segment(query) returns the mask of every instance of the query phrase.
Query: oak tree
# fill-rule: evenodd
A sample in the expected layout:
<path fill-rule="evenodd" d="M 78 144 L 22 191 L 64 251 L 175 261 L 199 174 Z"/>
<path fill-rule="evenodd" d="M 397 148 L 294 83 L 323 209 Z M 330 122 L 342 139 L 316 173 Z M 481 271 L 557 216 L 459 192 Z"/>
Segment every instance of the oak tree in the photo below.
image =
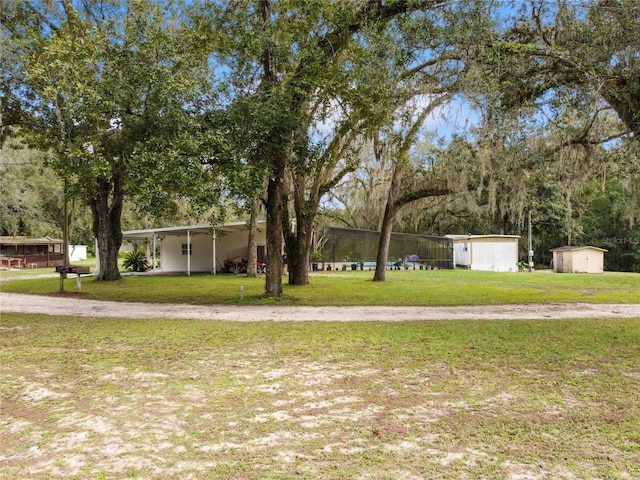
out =
<path fill-rule="evenodd" d="M 84 197 L 91 208 L 100 261 L 98 280 L 115 280 L 119 278 L 118 253 L 122 241 L 121 222 L 124 198 L 140 196 L 162 198 L 169 192 L 181 189 L 197 176 L 200 166 L 197 160 L 183 161 L 175 140 L 190 129 L 191 112 L 198 104 L 203 69 L 197 42 L 180 22 L 179 12 L 162 8 L 150 0 L 110 1 L 105 0 L 45 2 L 31 0 L 19 3 L 4 1 L 2 7 L 2 33 L 13 40 L 16 48 L 12 55 L 20 62 L 17 76 L 12 79 L 12 99 L 20 101 L 23 129 L 31 146 L 51 153 L 50 165 L 65 181 L 67 192 Z"/>

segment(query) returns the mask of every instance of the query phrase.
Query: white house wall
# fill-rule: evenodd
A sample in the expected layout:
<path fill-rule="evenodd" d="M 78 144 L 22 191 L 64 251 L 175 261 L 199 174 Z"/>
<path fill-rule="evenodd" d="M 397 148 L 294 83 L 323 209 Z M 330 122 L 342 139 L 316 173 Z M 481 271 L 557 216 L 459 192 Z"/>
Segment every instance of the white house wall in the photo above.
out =
<path fill-rule="evenodd" d="M 229 258 L 240 257 L 246 260 L 248 256 L 248 243 L 249 235 L 248 230 L 245 229 L 241 230 L 235 230 L 230 233 L 224 233 L 220 232 L 217 237 L 216 248 L 217 267 L 219 271 L 224 264 L 224 261 Z M 261 240 L 259 235 L 258 245 L 264 245 L 265 240 Z"/>
<path fill-rule="evenodd" d="M 216 271 L 220 272 L 223 268 L 225 259 L 239 257 L 247 259 L 248 255 L 248 244 L 249 234 L 247 228 L 242 228 L 225 232 L 221 231 L 216 232 L 215 252 L 216 262 Z M 160 256 L 161 260 L 160 271 L 165 272 L 188 272 L 188 258 L 186 254 L 182 254 L 182 245 L 187 245 L 187 235 L 168 235 L 161 240 Z M 192 251 L 190 261 L 190 272 L 213 272 L 213 243 L 212 234 L 197 233 L 191 235 Z M 257 233 L 257 244 L 263 247 L 266 243 L 266 234 L 263 229 Z"/>
<path fill-rule="evenodd" d="M 188 271 L 188 256 L 183 253 L 182 245 L 187 244 L 187 235 L 183 236 L 167 236 L 161 240 L 161 271 L 168 272 L 184 272 Z M 211 234 L 196 234 L 191 236 L 192 252 L 190 257 L 191 272 L 213 272 L 213 263 L 212 259 L 213 251 L 212 238 Z"/>

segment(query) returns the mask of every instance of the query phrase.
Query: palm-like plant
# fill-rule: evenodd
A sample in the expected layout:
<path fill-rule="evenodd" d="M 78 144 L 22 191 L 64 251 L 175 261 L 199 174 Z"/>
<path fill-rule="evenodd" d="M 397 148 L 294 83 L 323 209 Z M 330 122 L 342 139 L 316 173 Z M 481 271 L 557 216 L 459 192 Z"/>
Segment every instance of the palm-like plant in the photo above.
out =
<path fill-rule="evenodd" d="M 143 272 L 151 268 L 145 256 L 145 255 L 142 251 L 132 251 L 127 254 L 123 263 L 124 268 L 130 271 L 139 272 Z"/>

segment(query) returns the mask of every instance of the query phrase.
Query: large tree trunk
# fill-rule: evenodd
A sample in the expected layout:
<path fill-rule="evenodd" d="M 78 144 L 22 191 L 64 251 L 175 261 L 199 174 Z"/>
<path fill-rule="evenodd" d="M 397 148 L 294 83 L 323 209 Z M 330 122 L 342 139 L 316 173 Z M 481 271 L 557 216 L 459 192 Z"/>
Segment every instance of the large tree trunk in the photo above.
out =
<path fill-rule="evenodd" d="M 445 195 L 449 193 L 448 189 L 440 189 L 425 187 L 407 191 L 401 194 L 403 172 L 406 162 L 406 158 L 395 162 L 386 203 L 384 215 L 382 222 L 376 264 L 376 268 L 373 281 L 386 281 L 386 267 L 388 259 L 388 253 L 395 215 L 403 206 L 419 199 L 435 196 Z M 380 159 L 385 153 L 385 148 L 377 148 L 377 155 Z"/>
<path fill-rule="evenodd" d="M 294 285 L 305 285 L 309 284 L 309 263 L 311 244 L 311 232 L 314 218 L 304 218 L 299 218 L 295 235 L 289 235 L 287 243 L 287 253 L 289 272 L 289 284 Z"/>
<path fill-rule="evenodd" d="M 264 296 L 269 297 L 278 297 L 282 295 L 282 271 L 283 261 L 282 257 L 283 245 L 282 225 L 283 215 L 283 182 L 285 166 L 285 160 L 281 158 L 274 161 L 274 165 L 273 172 L 268 181 L 267 194 L 267 202 L 266 211 L 267 215 L 266 230 L 267 244 L 266 261 L 267 265 L 266 270 L 266 279 Z"/>
<path fill-rule="evenodd" d="M 256 239 L 257 231 L 257 225 L 258 201 L 254 201 L 251 209 L 249 223 L 249 236 L 248 249 L 247 272 L 247 277 L 253 278 L 257 276 L 257 237 Z"/>
<path fill-rule="evenodd" d="M 319 195 L 312 190 L 309 194 L 309 199 L 305 199 L 306 183 L 306 178 L 294 175 L 292 179 L 295 186 L 293 193 L 296 224 L 295 232 L 291 232 L 290 222 L 288 218 L 288 210 L 285 210 L 285 223 L 283 223 L 283 231 L 287 252 L 289 280 L 289 285 L 309 285 L 309 266 L 312 230 L 318 203 Z"/>
<path fill-rule="evenodd" d="M 121 216 L 124 196 L 118 178 L 113 182 L 113 192 L 111 182 L 100 180 L 96 195 L 90 201 L 93 218 L 93 224 L 94 234 L 96 238 L 100 261 L 99 271 L 97 275 L 97 280 L 110 281 L 119 280 L 121 277 L 118 265 L 118 255 L 122 242 Z"/>
<path fill-rule="evenodd" d="M 388 258 L 388 253 L 392 231 L 394 218 L 398 208 L 388 202 L 385 211 L 381 228 L 378 250 L 376 261 L 376 266 L 373 281 L 386 281 L 386 269 Z"/>
<path fill-rule="evenodd" d="M 284 181 L 287 162 L 286 152 L 289 148 L 283 148 L 282 139 L 288 138 L 285 131 L 279 131 L 282 125 L 275 125 L 271 137 L 275 139 L 281 139 L 279 144 L 263 145 L 271 169 L 267 186 L 266 225 L 266 239 L 267 243 L 266 262 L 266 268 L 265 297 L 280 297 L 283 292 L 282 288 L 283 244 L 282 230 Z M 261 83 L 267 98 L 271 97 L 278 82 L 278 77 L 272 64 L 272 58 L 273 54 L 271 40 L 266 38 L 261 54 L 261 60 L 263 72 L 263 79 Z M 258 0 L 258 15 L 266 30 L 271 24 L 271 0 Z"/>
<path fill-rule="evenodd" d="M 393 171 L 387 196 L 384 215 L 382 221 L 375 271 L 373 281 L 386 281 L 386 268 L 388 257 L 388 252 L 393 225 L 393 221 L 398 208 L 395 201 L 399 193 L 403 167 L 405 162 L 400 160 L 396 160 L 393 167 Z M 385 163 L 390 153 L 389 146 L 379 140 L 377 131 L 374 137 L 374 150 L 376 157 L 381 164 Z"/>
<path fill-rule="evenodd" d="M 388 252 L 393 225 L 393 221 L 397 213 L 403 206 L 419 199 L 446 195 L 451 192 L 447 189 L 440 189 L 427 187 L 408 192 L 398 198 L 391 192 L 397 192 L 398 190 L 400 175 L 394 172 L 394 176 L 386 206 L 382 224 L 376 264 L 376 270 L 374 276 L 373 281 L 385 281 L 386 277 L 386 266 L 388 258 Z"/>
<path fill-rule="evenodd" d="M 294 235 L 290 231 L 289 222 L 282 226 L 287 229 L 284 233 L 289 263 L 289 285 L 309 285 L 310 258 L 313 238 L 313 228 L 322 196 L 329 191 L 330 185 L 334 185 L 347 173 L 356 169 L 348 165 L 338 172 L 334 172 L 339 161 L 345 156 L 345 152 L 353 141 L 351 127 L 343 125 L 320 160 L 313 175 L 306 172 L 293 172 L 290 177 L 293 187 L 294 208 L 296 219 L 296 230 Z M 308 133 L 310 127 L 306 125 L 298 136 L 304 139 L 301 143 L 307 145 L 310 141 Z"/>

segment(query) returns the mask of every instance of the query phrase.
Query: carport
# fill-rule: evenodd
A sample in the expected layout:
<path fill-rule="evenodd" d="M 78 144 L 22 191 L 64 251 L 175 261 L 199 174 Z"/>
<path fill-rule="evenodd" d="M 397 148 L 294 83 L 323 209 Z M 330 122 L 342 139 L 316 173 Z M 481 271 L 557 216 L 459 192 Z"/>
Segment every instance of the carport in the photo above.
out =
<path fill-rule="evenodd" d="M 123 239 L 130 242 L 149 242 L 151 248 L 154 274 L 158 271 L 165 273 L 183 272 L 189 275 L 194 272 L 215 274 L 221 270 L 225 259 L 238 256 L 248 256 L 248 246 L 249 230 L 246 222 L 234 222 L 217 225 L 208 224 L 185 226 L 152 228 L 141 230 L 131 230 L 123 232 Z M 264 253 L 266 241 L 265 222 L 258 222 L 257 237 L 258 253 Z M 160 269 L 157 268 L 156 253 L 160 241 Z"/>

